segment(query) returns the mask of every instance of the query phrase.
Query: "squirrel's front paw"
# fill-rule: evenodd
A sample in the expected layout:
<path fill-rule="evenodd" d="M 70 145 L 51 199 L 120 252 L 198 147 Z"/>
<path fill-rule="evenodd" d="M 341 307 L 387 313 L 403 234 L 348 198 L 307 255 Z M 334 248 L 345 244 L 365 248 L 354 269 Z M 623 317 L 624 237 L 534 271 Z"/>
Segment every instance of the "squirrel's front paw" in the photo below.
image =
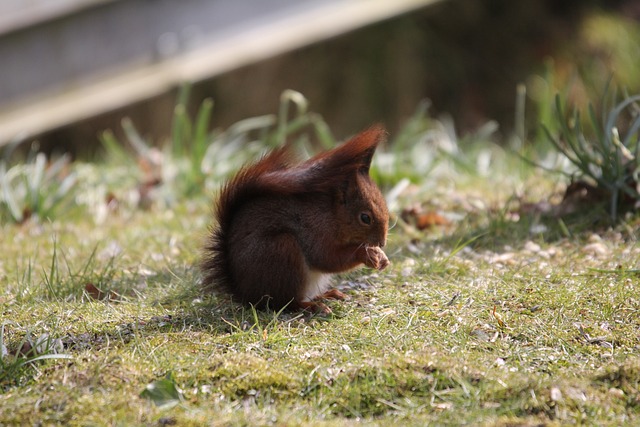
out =
<path fill-rule="evenodd" d="M 390 263 L 385 253 L 378 247 L 368 247 L 366 250 L 367 254 L 367 258 L 365 264 L 367 266 L 378 270 L 382 270 L 386 268 Z"/>

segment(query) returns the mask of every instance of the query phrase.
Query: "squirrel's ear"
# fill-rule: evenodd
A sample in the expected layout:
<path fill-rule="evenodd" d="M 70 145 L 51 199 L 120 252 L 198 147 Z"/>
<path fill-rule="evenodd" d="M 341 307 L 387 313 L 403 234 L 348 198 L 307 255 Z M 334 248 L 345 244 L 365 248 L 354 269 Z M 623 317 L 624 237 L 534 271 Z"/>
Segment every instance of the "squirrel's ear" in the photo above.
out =
<path fill-rule="evenodd" d="M 353 144 L 356 148 L 356 152 L 355 161 L 358 166 L 358 171 L 363 174 L 368 174 L 374 153 L 378 145 L 385 137 L 386 133 L 383 127 L 379 125 L 375 125 L 357 135 L 348 142 L 348 144 Z"/>
<path fill-rule="evenodd" d="M 367 148 L 363 151 L 359 153 L 358 157 L 355 158 L 355 163 L 357 166 L 357 171 L 362 174 L 367 175 L 369 171 L 372 161 L 373 156 L 377 147 L 377 143 Z"/>
<path fill-rule="evenodd" d="M 293 174 L 301 172 L 302 181 L 296 180 L 307 189 L 312 188 L 325 189 L 335 187 L 337 182 L 345 180 L 352 182 L 355 175 L 368 176 L 372 158 L 379 143 L 383 140 L 386 133 L 382 127 L 378 125 L 370 128 L 356 135 L 341 145 L 331 150 L 320 153 L 308 160 L 297 169 L 292 170 Z"/>

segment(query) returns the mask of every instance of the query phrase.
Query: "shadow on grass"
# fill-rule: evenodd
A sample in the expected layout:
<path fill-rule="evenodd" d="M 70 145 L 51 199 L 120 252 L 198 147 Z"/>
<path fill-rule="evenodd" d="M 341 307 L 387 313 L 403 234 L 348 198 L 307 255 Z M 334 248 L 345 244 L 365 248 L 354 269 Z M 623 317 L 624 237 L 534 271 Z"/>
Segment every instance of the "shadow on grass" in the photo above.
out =
<path fill-rule="evenodd" d="M 172 266 L 146 278 L 145 290 L 132 291 L 135 279 L 126 277 L 102 283 L 107 295 L 118 295 L 113 299 L 107 296 L 98 300 L 83 289 L 83 282 L 68 286 L 54 296 L 44 291 L 37 295 L 32 295 L 28 302 L 48 305 L 55 301 L 66 307 L 83 307 L 77 318 L 87 325 L 85 330 L 78 330 L 56 320 L 54 314 L 29 326 L 16 324 L 6 332 L 2 350 L 8 354 L 5 364 L 13 363 L 17 368 L 0 376 L 0 391 L 26 384 L 41 371 L 40 363 L 24 363 L 35 357 L 42 358 L 67 357 L 84 352 L 97 353 L 107 349 L 111 354 L 128 346 L 151 342 L 158 336 L 199 334 L 204 333 L 214 338 L 229 337 L 231 342 L 255 335 L 258 340 L 282 324 L 312 317 L 310 313 L 259 311 L 233 302 L 225 295 L 204 293 L 198 285 L 199 273 L 196 267 L 183 265 L 178 267 Z M 27 354 L 23 352 L 24 345 L 31 336 L 38 338 L 43 325 L 60 344 L 56 350 L 34 350 Z M 116 312 L 116 318 L 125 320 L 109 320 L 112 316 L 103 317 L 104 312 Z M 76 331 L 64 333 L 64 329 Z M 98 314 L 93 320 L 91 313 Z M 56 329 L 63 333 L 55 333 Z"/>
<path fill-rule="evenodd" d="M 302 311 L 286 311 L 260 310 L 237 303 L 225 294 L 206 292 L 199 286 L 199 273 L 197 268 L 193 266 L 169 267 L 146 279 L 147 289 L 136 294 L 130 293 L 121 300 L 103 299 L 104 305 L 136 304 L 136 300 L 146 299 L 145 306 L 161 307 L 164 314 L 135 316 L 135 320 L 112 325 L 108 329 L 99 328 L 99 332 L 91 333 L 87 332 L 78 335 L 61 337 L 65 350 L 74 351 L 100 348 L 105 345 L 125 345 L 141 336 L 147 339 L 159 334 L 174 333 L 205 333 L 214 336 L 230 336 L 237 333 L 261 333 L 282 323 L 292 322 L 301 319 L 307 320 L 312 318 L 318 321 L 330 321 L 331 317 L 323 317 Z M 117 288 L 119 284 L 113 284 L 112 289 Z"/>

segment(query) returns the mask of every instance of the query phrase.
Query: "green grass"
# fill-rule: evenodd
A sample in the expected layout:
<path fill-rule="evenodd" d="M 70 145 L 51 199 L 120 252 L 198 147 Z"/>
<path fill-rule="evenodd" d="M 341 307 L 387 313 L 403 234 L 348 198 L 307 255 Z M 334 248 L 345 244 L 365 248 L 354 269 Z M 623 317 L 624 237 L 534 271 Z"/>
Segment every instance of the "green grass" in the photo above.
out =
<path fill-rule="evenodd" d="M 391 229 L 387 253 L 393 265 L 383 272 L 361 269 L 336 277 L 336 284 L 350 296 L 348 301 L 330 303 L 334 315 L 327 317 L 298 313 L 260 312 L 230 303 L 225 296 L 200 294 L 196 265 L 210 219 L 210 195 L 190 190 L 164 197 L 175 185 L 164 182 L 151 205 L 140 207 L 128 195 L 136 190 L 136 162 L 124 166 L 77 164 L 76 209 L 48 221 L 0 224 L 0 303 L 2 331 L 0 342 L 10 353 L 0 360 L 0 425 L 356 425 L 476 425 L 521 426 L 574 424 L 597 425 L 640 424 L 640 321 L 638 219 L 630 214 L 615 229 L 593 230 L 585 226 L 588 216 L 563 220 L 518 211 L 519 201 L 536 201 L 558 190 L 554 177 L 535 170 L 497 148 L 477 140 L 454 155 L 434 147 L 428 175 L 404 169 L 411 160 L 402 153 L 388 150 L 388 169 L 374 171 L 388 192 L 409 176 L 413 181 L 394 201 L 393 214 L 418 203 L 454 219 L 451 225 L 421 232 L 401 222 Z M 434 126 L 420 115 L 403 137 L 419 140 Z M 51 344 L 30 352 L 16 353 L 28 341 L 35 349 L 44 336 Z M 119 202 L 117 208 L 99 208 L 110 191 Z M 112 297 L 98 299 L 86 288 L 89 283 Z"/>
<path fill-rule="evenodd" d="M 558 153 L 572 163 L 576 170 L 566 173 L 574 181 L 581 180 L 602 193 L 600 197 L 608 202 L 610 214 L 613 221 L 617 220 L 619 210 L 631 210 L 640 197 L 637 187 L 637 175 L 640 168 L 638 136 L 640 128 L 639 106 L 640 96 L 628 96 L 616 105 L 616 95 L 608 96 L 605 91 L 605 98 L 612 98 L 611 105 L 604 105 L 602 117 L 598 118 L 594 109 L 591 105 L 589 111 L 593 136 L 584 130 L 579 111 L 575 111 L 569 118 L 565 117 L 566 113 L 559 94 L 556 98 L 556 127 L 560 128 L 559 136 L 555 136 L 545 127 L 548 140 Z M 592 196 L 586 203 L 593 204 L 601 201 Z"/>
<path fill-rule="evenodd" d="M 135 212 L 129 219 L 111 218 L 98 230 L 89 220 L 3 228 L 2 303 L 6 345 L 11 350 L 28 334 L 36 336 L 46 333 L 61 339 L 71 360 L 52 360 L 26 365 L 21 375 L 3 381 L 0 406 L 4 423 L 121 424 L 156 424 L 162 418 L 193 426 L 203 422 L 263 424 L 339 424 L 361 420 L 377 423 L 520 423 L 582 422 L 600 424 L 639 421 L 640 360 L 637 355 L 640 300 L 637 293 L 638 275 L 624 270 L 638 268 L 640 252 L 630 236 L 606 235 L 601 243 L 607 257 L 595 259 L 580 238 L 564 239 L 548 244 L 538 237 L 539 252 L 531 252 L 519 238 L 501 240 L 515 249 L 499 247 L 457 251 L 456 243 L 438 242 L 427 235 L 410 246 L 401 232 L 391 234 L 389 252 L 394 265 L 379 275 L 365 270 L 348 274 L 341 279 L 361 284 L 346 303 L 333 303 L 334 317 L 324 318 L 300 314 L 257 312 L 230 304 L 221 296 L 198 295 L 194 264 L 208 218 L 208 207 L 204 203 L 188 208 L 176 206 L 174 211 Z M 139 396 L 148 384 L 163 378 L 170 372 L 183 395 L 178 405 L 164 410 Z M 118 301 L 95 301 L 84 292 L 86 282 L 98 283 L 123 295 Z M 112 241 L 123 249 L 114 259 L 104 252 Z"/>

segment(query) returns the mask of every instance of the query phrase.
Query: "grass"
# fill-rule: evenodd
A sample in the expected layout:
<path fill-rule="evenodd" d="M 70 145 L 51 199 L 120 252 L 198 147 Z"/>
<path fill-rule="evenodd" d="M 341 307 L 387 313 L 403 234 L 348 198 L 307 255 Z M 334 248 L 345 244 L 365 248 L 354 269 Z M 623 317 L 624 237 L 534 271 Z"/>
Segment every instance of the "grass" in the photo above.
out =
<path fill-rule="evenodd" d="M 616 221 L 621 206 L 629 210 L 640 197 L 637 188 L 637 175 L 640 168 L 638 136 L 640 125 L 637 103 L 640 99 L 639 95 L 627 97 L 616 105 L 605 107 L 600 124 L 593 107 L 589 109 L 593 136 L 584 131 L 579 112 L 575 110 L 571 118 L 566 119 L 560 96 L 556 96 L 557 126 L 561 129 L 559 138 L 555 136 L 546 128 L 544 129 L 550 142 L 557 151 L 578 169 L 569 175 L 572 179 L 574 174 L 595 191 L 599 191 L 608 202 L 611 218 Z M 589 204 L 597 201 L 595 197 L 591 197 Z"/>
<path fill-rule="evenodd" d="M 64 156 L 49 162 L 44 154 L 31 150 L 26 161 L 8 168 L 13 148 L 9 147 L 0 160 L 0 222 L 4 222 L 8 219 L 17 223 L 29 220 L 32 216 L 36 219 L 44 219 L 63 212 L 73 197 L 73 191 L 76 184 L 76 175 L 68 171 L 70 161 L 68 157 Z"/>
<path fill-rule="evenodd" d="M 558 187 L 552 178 L 476 138 L 472 150 L 456 146 L 458 155 L 433 146 L 428 176 L 412 170 L 402 174 L 410 159 L 387 149 L 390 167 L 374 171 L 389 192 L 408 176 L 412 181 L 394 200 L 394 214 L 416 203 L 450 217 L 452 224 L 421 232 L 400 221 L 391 231 L 387 252 L 393 264 L 383 272 L 362 269 L 336 277 L 336 283 L 351 299 L 332 303 L 333 316 L 257 311 L 230 303 L 224 295 L 202 295 L 198 289 L 197 259 L 210 219 L 210 196 L 202 192 L 143 207 L 125 201 L 136 186 L 117 164 L 77 165 L 82 186 L 75 189 L 78 200 L 100 200 L 84 195 L 95 183 L 101 195 L 113 192 L 119 205 L 105 210 L 82 206 L 50 221 L 1 224 L 0 301 L 3 328 L 0 343 L 8 350 L 0 366 L 0 424 L 87 425 L 475 425 L 522 426 L 574 424 L 597 425 L 634 425 L 640 422 L 639 279 L 638 217 L 629 215 L 614 229 L 592 231 L 576 222 L 541 217 L 512 208 L 516 200 L 536 199 Z M 403 136 L 421 141 L 418 150 L 429 150 L 425 137 L 434 124 L 418 113 Z M 57 345 L 35 347 L 30 353 L 18 352 L 29 339 L 34 343 L 46 337 Z M 89 283 L 109 297 L 97 298 Z M 275 137 L 284 129 L 276 120 Z M 133 161 L 124 170 L 138 168 Z"/>

